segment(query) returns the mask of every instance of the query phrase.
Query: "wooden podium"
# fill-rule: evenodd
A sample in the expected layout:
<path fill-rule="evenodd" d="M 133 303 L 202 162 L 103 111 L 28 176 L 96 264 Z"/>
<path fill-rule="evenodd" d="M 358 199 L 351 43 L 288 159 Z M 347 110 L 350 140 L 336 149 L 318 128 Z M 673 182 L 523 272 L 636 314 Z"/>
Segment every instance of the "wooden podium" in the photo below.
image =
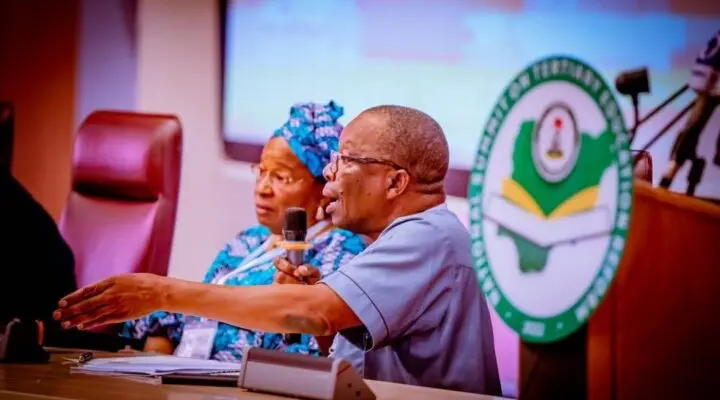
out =
<path fill-rule="evenodd" d="M 548 345 L 521 344 L 519 394 L 521 399 L 533 399 L 563 396 L 593 400 L 622 400 L 712 398 L 715 391 L 714 384 L 720 372 L 720 206 L 653 187 L 643 182 L 635 181 L 632 217 L 627 246 L 620 267 L 608 293 L 586 326 L 565 340 Z"/>

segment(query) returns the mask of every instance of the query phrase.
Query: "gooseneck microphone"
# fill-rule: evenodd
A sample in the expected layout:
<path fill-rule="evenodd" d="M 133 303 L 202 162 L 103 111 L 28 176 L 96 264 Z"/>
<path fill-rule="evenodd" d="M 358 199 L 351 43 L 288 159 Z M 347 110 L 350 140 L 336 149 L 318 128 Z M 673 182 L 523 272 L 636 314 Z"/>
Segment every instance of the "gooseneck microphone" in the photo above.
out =
<path fill-rule="evenodd" d="M 307 214 L 304 208 L 292 207 L 286 210 L 284 225 L 282 231 L 284 243 L 287 253 L 286 257 L 289 263 L 297 267 L 303 265 L 305 261 L 305 252 L 304 247 L 307 234 Z M 284 338 L 288 345 L 301 342 L 301 334 L 285 334 Z"/>

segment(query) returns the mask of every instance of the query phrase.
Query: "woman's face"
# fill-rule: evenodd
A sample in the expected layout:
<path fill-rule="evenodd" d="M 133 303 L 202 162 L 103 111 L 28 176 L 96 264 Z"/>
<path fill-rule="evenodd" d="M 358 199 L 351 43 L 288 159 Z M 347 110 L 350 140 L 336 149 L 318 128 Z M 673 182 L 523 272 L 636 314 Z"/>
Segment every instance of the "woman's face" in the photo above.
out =
<path fill-rule="evenodd" d="M 258 222 L 267 227 L 275 234 L 281 234 L 285 212 L 288 207 L 302 207 L 307 211 L 309 219 L 309 225 L 314 222 L 315 213 L 323 200 L 322 193 L 322 184 L 318 182 L 294 154 L 285 140 L 279 137 L 274 137 L 266 144 L 263 150 L 260 163 L 255 167 L 256 178 L 255 189 L 255 210 Z"/>

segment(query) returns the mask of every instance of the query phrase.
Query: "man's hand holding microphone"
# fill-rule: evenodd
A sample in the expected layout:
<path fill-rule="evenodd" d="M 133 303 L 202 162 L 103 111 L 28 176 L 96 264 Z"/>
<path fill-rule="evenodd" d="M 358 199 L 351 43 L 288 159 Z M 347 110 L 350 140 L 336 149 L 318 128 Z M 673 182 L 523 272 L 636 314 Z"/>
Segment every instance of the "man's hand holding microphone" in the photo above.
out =
<path fill-rule="evenodd" d="M 305 263 L 305 250 L 311 247 L 307 243 L 308 223 L 306 209 L 295 207 L 291 207 L 286 210 L 284 224 L 282 232 L 283 236 L 283 241 L 279 246 L 286 249 L 286 256 L 279 258 L 274 261 L 274 265 L 278 271 L 274 277 L 274 282 L 280 284 L 313 284 L 320 280 L 321 275 L 318 269 Z"/>
<path fill-rule="evenodd" d="M 311 265 L 305 264 L 298 266 L 292 265 L 286 258 L 278 258 L 273 262 L 277 270 L 274 276 L 274 283 L 279 284 L 316 284 L 321 278 L 320 270 Z"/>

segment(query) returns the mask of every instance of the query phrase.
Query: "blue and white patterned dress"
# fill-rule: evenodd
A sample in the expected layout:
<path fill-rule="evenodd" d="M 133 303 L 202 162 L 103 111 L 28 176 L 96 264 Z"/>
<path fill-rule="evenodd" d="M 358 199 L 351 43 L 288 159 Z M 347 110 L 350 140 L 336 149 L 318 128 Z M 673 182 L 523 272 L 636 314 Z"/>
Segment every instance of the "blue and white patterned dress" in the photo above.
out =
<path fill-rule="evenodd" d="M 285 342 L 282 334 L 250 331 L 220 322 L 209 358 L 224 361 L 241 361 L 243 350 L 247 347 L 257 347 L 304 354 L 319 355 L 320 351 L 315 339 L 310 335 L 302 335 L 299 343 L 289 344 Z M 332 229 L 320 234 L 312 240 L 313 248 L 306 251 L 306 259 L 308 263 L 318 268 L 324 277 L 332 273 L 366 248 L 362 237 L 341 229 Z M 205 276 L 203 282 L 212 283 L 239 267 L 247 256 L 262 245 L 272 235 L 265 226 L 254 226 L 240 233 L 221 250 Z M 166 312 L 156 312 L 138 320 L 127 322 L 124 326 L 122 335 L 127 337 L 142 338 L 149 336 L 166 336 L 176 348 L 180 342 L 185 324 L 198 317 Z M 271 260 L 228 279 L 225 285 L 237 286 L 264 285 L 272 284 L 275 270 Z"/>

